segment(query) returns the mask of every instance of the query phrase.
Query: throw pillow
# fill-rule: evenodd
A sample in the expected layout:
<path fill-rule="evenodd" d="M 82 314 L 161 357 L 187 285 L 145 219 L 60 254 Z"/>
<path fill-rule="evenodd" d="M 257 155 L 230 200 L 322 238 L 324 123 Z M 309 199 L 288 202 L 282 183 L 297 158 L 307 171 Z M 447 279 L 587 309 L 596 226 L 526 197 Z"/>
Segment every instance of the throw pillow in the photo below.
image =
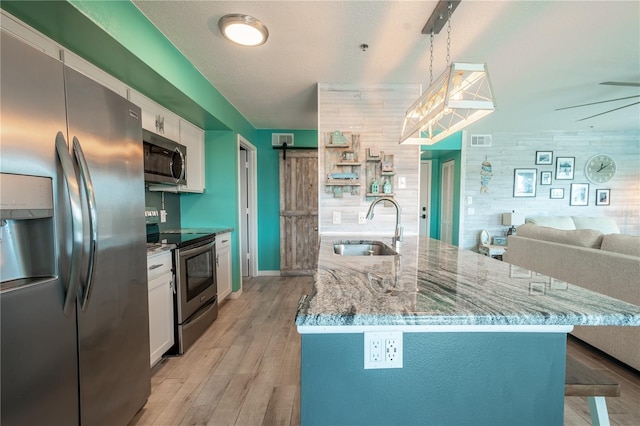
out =
<path fill-rule="evenodd" d="M 631 255 L 632 256 L 640 257 L 640 236 L 636 236 L 623 234 L 609 234 L 604 236 L 601 247 L 602 250 Z"/>
<path fill-rule="evenodd" d="M 566 230 L 575 230 L 576 226 L 570 216 L 532 216 L 526 218 L 525 222 L 547 227 Z"/>
<path fill-rule="evenodd" d="M 572 216 L 573 221 L 576 229 L 590 229 L 599 231 L 604 234 L 619 234 L 620 231 L 617 225 L 613 219 L 608 217 L 582 217 Z"/>
<path fill-rule="evenodd" d="M 604 235 L 597 231 L 588 229 L 570 230 L 564 230 L 542 226 L 533 225 L 529 222 L 517 228 L 517 236 L 558 243 L 589 248 L 600 248 Z"/>

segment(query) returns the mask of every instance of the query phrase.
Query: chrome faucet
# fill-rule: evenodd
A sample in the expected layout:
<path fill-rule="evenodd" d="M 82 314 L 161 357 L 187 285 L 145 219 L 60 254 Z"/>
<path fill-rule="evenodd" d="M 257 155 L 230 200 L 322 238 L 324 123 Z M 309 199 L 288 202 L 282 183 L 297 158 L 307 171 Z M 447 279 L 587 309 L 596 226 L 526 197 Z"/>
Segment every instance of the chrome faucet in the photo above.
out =
<path fill-rule="evenodd" d="M 387 197 L 383 197 L 377 199 L 372 202 L 367 213 L 366 220 L 372 220 L 374 216 L 374 208 L 379 202 L 387 201 L 391 203 L 395 206 L 396 210 L 396 222 L 395 231 L 394 235 L 392 239 L 392 243 L 398 250 L 401 244 L 403 232 L 401 224 L 400 207 L 396 201 L 392 198 Z"/>

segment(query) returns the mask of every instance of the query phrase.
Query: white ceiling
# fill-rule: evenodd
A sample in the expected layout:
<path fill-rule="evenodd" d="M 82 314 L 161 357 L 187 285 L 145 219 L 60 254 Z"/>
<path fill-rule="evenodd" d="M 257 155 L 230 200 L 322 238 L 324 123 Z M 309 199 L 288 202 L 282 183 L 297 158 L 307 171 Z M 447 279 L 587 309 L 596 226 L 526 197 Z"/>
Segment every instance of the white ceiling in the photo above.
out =
<path fill-rule="evenodd" d="M 429 36 L 420 33 L 438 1 L 167 1 L 133 0 L 135 4 L 234 106 L 258 129 L 317 129 L 317 105 L 316 84 L 320 82 L 377 84 L 388 83 L 429 83 Z M 485 1 L 463 0 L 453 14 L 451 21 L 451 60 L 461 62 L 485 62 L 488 66 L 497 104 L 496 112 L 469 128 L 474 132 L 551 130 L 607 130 L 640 129 L 640 104 L 580 122 L 578 119 L 640 101 L 636 98 L 561 111 L 556 108 L 640 94 L 640 87 L 602 86 L 601 81 L 640 82 L 640 1 Z M 228 13 L 250 14 L 268 25 L 270 35 L 266 45 L 252 48 L 239 47 L 222 39 L 217 26 L 218 19 Z M 446 68 L 446 28 L 434 38 L 434 79 Z M 365 52 L 358 47 L 364 42 L 370 46 Z"/>

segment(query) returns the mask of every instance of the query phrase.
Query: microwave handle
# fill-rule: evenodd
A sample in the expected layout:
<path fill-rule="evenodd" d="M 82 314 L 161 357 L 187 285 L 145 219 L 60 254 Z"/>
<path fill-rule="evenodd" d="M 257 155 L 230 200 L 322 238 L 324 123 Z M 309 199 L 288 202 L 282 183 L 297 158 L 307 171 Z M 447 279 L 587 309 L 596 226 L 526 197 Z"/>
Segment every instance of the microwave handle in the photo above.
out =
<path fill-rule="evenodd" d="M 178 147 L 175 147 L 175 152 L 180 156 L 181 160 L 181 169 L 180 173 L 178 177 L 173 176 L 176 180 L 176 182 L 185 177 L 185 159 L 184 155 Z"/>

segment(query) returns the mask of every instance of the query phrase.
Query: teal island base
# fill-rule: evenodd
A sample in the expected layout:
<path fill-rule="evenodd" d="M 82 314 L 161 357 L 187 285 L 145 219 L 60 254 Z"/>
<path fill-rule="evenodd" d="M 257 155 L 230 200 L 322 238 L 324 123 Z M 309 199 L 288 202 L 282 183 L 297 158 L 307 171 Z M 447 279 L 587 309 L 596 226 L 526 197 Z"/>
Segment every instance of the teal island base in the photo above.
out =
<path fill-rule="evenodd" d="M 566 333 L 506 332 L 403 332 L 403 369 L 364 369 L 364 333 L 302 334 L 301 361 L 301 425 L 471 425 L 475 426 L 522 425 L 563 425 Z"/>

